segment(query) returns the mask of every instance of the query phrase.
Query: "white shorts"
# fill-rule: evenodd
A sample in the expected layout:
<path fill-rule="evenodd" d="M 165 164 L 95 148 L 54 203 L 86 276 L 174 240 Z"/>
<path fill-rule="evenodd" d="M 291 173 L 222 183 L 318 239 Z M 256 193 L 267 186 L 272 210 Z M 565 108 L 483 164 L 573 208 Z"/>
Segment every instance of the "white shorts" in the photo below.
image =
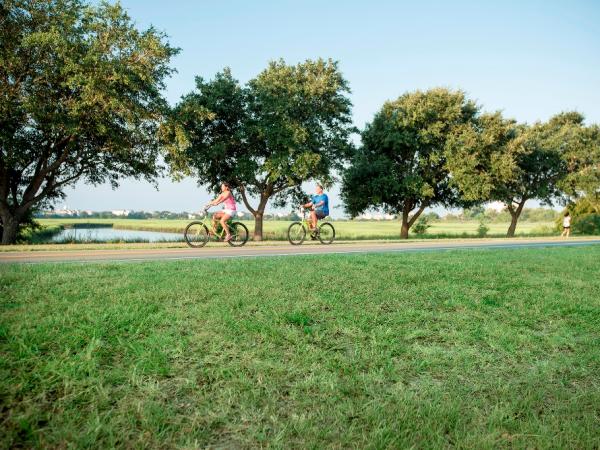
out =
<path fill-rule="evenodd" d="M 222 212 L 223 213 L 228 215 L 233 218 L 236 215 L 237 211 L 235 210 L 227 209 L 223 209 Z"/>

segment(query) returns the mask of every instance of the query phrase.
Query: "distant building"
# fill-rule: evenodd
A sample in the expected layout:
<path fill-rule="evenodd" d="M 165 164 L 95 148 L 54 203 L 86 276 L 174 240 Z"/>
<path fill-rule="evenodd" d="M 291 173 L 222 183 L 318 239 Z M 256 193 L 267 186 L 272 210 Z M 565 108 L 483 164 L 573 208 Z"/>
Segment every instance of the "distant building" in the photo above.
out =
<path fill-rule="evenodd" d="M 374 220 L 378 221 L 387 220 L 394 220 L 396 217 L 396 215 L 392 214 L 377 213 L 371 214 L 373 213 L 365 213 L 357 217 L 357 219 L 362 220 Z"/>
<path fill-rule="evenodd" d="M 111 210 L 111 214 L 115 216 L 120 216 L 125 217 L 129 215 L 131 211 L 129 210 Z"/>
<path fill-rule="evenodd" d="M 68 216 L 77 216 L 79 211 L 75 210 L 70 210 L 67 205 L 63 205 L 63 207 L 64 208 L 56 210 L 50 211 L 47 213 L 51 215 Z"/>

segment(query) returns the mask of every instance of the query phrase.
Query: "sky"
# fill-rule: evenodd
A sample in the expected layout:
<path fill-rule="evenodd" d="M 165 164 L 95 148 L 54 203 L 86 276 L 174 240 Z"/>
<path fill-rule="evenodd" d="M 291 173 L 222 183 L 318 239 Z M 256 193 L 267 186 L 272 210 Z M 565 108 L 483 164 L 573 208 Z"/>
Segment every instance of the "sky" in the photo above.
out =
<path fill-rule="evenodd" d="M 335 59 L 350 85 L 355 125 L 362 129 L 386 101 L 412 90 L 443 86 L 463 90 L 487 110 L 499 110 L 521 122 L 542 121 L 563 110 L 577 110 L 585 115 L 588 123 L 600 123 L 600 0 L 544 1 L 337 1 L 287 1 L 122 0 L 122 4 L 140 28 L 153 26 L 169 35 L 169 42 L 182 50 L 171 62 L 178 72 L 167 81 L 166 97 L 172 105 L 194 88 L 195 75 L 208 79 L 225 67 L 230 67 L 237 80 L 245 82 L 257 75 L 272 60 L 282 58 L 289 64 L 320 57 Z M 144 181 L 124 180 L 116 191 L 107 185 L 91 186 L 81 182 L 66 190 L 67 198 L 57 206 L 65 204 L 72 209 L 108 210 L 113 209 L 196 211 L 210 199 L 206 189 L 190 178 L 177 183 L 166 178 L 158 181 L 158 190 Z M 329 192 L 335 215 L 343 214 L 337 187 Z"/>

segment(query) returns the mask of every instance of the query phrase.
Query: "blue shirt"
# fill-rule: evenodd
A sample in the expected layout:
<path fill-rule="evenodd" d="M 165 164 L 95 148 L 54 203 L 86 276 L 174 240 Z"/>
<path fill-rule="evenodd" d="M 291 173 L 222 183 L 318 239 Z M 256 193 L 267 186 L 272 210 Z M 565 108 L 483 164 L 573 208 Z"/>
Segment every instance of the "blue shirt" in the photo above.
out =
<path fill-rule="evenodd" d="M 316 210 L 324 212 L 322 213 L 326 215 L 330 214 L 329 213 L 328 202 L 328 197 L 325 193 L 320 195 L 316 195 L 312 196 L 312 203 Z M 319 203 L 323 201 L 325 203 L 324 204 L 320 206 L 315 206 Z"/>

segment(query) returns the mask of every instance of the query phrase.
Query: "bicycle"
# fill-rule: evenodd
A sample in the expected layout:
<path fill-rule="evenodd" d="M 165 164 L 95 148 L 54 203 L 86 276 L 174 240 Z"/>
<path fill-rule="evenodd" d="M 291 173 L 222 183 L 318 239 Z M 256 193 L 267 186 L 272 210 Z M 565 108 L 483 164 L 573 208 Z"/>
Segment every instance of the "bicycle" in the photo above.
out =
<path fill-rule="evenodd" d="M 306 237 L 307 230 L 310 230 L 310 226 L 305 209 L 302 212 L 302 221 L 293 222 L 288 228 L 287 237 L 288 235 L 288 241 L 293 245 L 299 245 L 303 243 Z M 318 239 L 323 244 L 331 244 L 335 238 L 335 229 L 331 223 L 327 222 L 322 222 L 317 228 L 316 230 L 311 231 L 311 239 L 315 240 Z"/>
<path fill-rule="evenodd" d="M 198 248 L 204 247 L 212 237 L 216 241 L 223 241 L 226 235 L 225 231 L 218 221 L 215 230 L 212 229 L 212 223 L 207 214 L 208 208 L 204 208 L 204 216 L 202 220 L 189 223 L 185 229 L 184 234 L 185 240 L 189 247 Z M 235 221 L 230 218 L 227 222 L 232 238 L 227 243 L 234 247 L 240 247 L 246 244 L 249 237 L 249 233 L 247 227 L 243 223 Z"/>

